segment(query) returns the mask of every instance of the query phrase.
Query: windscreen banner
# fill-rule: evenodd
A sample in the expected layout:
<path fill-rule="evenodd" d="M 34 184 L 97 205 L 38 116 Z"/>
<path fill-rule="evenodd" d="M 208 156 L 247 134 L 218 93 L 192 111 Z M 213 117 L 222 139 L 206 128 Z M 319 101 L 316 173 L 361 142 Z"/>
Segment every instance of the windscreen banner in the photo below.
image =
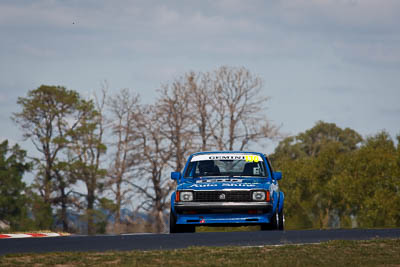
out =
<path fill-rule="evenodd" d="M 241 160 L 249 162 L 256 162 L 263 161 L 261 157 L 258 155 L 254 154 L 250 154 L 230 153 L 222 154 L 217 153 L 219 154 L 206 154 L 196 155 L 192 157 L 191 162 L 201 161 L 212 160 Z"/>

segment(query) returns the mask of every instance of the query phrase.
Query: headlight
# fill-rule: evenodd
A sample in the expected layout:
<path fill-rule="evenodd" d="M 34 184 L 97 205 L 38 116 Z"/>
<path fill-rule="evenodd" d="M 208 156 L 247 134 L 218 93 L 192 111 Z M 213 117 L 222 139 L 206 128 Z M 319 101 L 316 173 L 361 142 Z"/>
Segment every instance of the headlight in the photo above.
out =
<path fill-rule="evenodd" d="M 266 195 L 265 191 L 254 191 L 252 194 L 252 199 L 255 201 L 264 201 L 266 197 Z"/>
<path fill-rule="evenodd" d="M 180 201 L 193 201 L 193 192 L 183 191 L 181 191 L 180 194 Z"/>

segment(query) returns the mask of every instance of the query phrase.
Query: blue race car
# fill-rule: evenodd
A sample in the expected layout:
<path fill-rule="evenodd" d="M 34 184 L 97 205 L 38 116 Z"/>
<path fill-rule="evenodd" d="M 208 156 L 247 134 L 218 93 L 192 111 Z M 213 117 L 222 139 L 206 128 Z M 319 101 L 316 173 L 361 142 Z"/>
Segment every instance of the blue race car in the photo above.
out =
<path fill-rule="evenodd" d="M 171 178 L 177 181 L 177 188 L 171 197 L 170 226 L 170 233 L 195 232 L 195 226 L 227 226 L 260 225 L 262 230 L 284 230 L 284 194 L 279 189 L 278 182 L 282 177 L 282 172 L 274 172 L 266 155 L 256 152 L 227 151 L 223 152 L 201 152 L 190 155 L 183 172 L 171 172 Z"/>

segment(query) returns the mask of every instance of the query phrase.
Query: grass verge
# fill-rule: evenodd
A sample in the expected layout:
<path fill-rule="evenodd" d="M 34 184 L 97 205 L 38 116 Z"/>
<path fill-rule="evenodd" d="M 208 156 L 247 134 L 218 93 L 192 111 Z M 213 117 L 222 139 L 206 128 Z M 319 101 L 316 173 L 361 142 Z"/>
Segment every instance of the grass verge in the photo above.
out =
<path fill-rule="evenodd" d="M 112 265 L 123 266 L 239 266 L 355 266 L 400 266 L 400 239 L 386 240 L 381 240 L 357 241 L 332 241 L 319 244 L 252 247 L 194 247 L 176 250 L 113 252 L 69 252 L 34 254 L 13 254 L 0 257 L 0 266 L 16 266 L 20 265 L 39 266 L 108 266 Z"/>

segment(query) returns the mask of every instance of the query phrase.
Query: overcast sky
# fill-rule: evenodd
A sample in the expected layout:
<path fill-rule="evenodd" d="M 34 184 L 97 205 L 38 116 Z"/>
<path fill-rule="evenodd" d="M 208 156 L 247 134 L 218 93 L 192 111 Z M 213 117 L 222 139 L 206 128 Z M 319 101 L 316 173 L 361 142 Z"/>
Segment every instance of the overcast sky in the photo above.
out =
<path fill-rule="evenodd" d="M 7 139 L 21 144 L 21 133 L 10 119 L 11 113 L 17 111 L 16 101 L 18 96 L 26 96 L 28 90 L 35 89 L 43 84 L 65 86 L 85 94 L 101 89 L 102 81 L 107 80 L 112 91 L 129 88 L 140 93 L 145 101 L 152 102 L 157 88 L 188 71 L 211 71 L 223 65 L 247 67 L 253 74 L 260 76 L 264 82 L 263 94 L 271 97 L 266 115 L 289 134 L 296 134 L 312 127 L 319 120 L 336 123 L 340 127 L 350 127 L 365 136 L 374 134 L 385 128 L 394 138 L 400 131 L 400 0 L 275 0 L 247 1 L 225 0 L 198 1 L 54 0 L 0 0 L 0 140 Z M 29 148 L 27 143 L 22 145 Z"/>

